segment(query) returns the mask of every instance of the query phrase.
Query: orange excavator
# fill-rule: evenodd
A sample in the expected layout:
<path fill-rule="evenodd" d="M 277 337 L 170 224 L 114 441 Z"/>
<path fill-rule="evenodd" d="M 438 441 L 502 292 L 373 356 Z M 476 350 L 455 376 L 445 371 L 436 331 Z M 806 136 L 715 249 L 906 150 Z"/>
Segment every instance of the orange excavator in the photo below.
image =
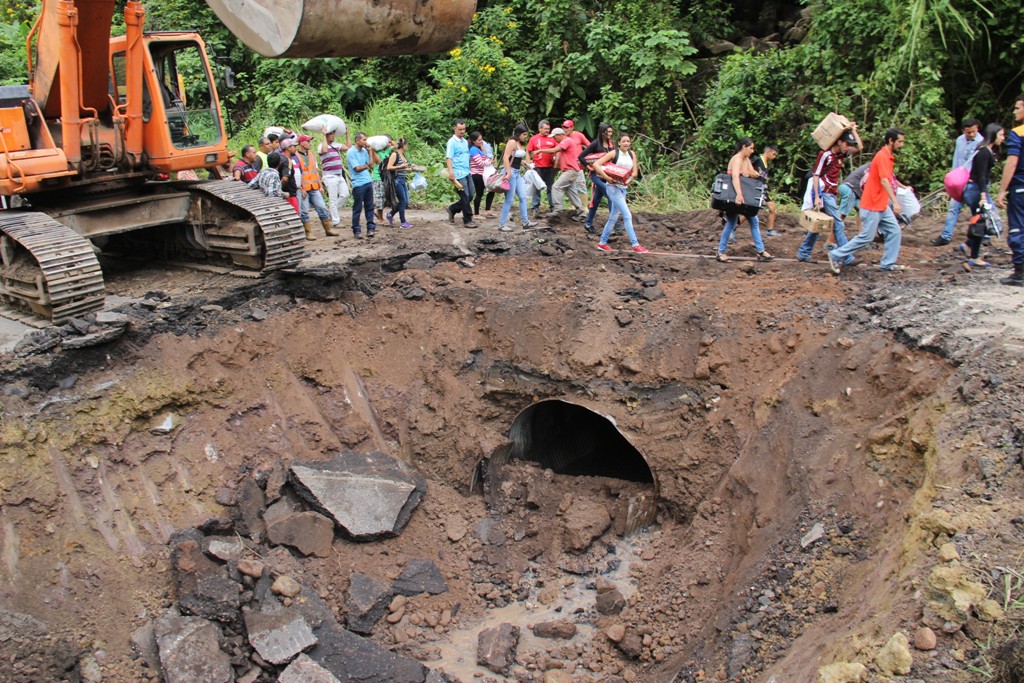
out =
<path fill-rule="evenodd" d="M 58 322 L 101 309 L 106 294 L 98 254 L 164 254 L 171 258 L 203 260 L 263 272 L 295 265 L 304 255 L 304 233 L 292 206 L 231 180 L 158 181 L 182 171 L 208 169 L 212 178 L 229 160 L 225 130 L 212 71 L 202 38 L 194 32 L 145 32 L 143 3 L 128 0 L 124 9 L 125 35 L 111 37 L 115 0 L 42 0 L 42 10 L 27 39 L 28 86 L 0 86 L 0 194 L 10 208 L 0 211 L 0 303 L 9 310 Z M 476 0 L 221 0 L 206 0 L 222 22 L 249 47 L 268 57 L 332 57 L 427 53 L 447 50 L 458 43 L 472 19 Z"/>

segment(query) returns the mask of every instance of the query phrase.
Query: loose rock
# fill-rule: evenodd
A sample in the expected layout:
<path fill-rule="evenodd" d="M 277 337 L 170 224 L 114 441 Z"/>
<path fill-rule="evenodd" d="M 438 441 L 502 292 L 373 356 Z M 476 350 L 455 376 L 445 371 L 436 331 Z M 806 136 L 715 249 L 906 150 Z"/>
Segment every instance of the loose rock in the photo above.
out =
<path fill-rule="evenodd" d="M 199 617 L 166 616 L 156 621 L 154 630 L 159 652 L 161 669 L 165 683 L 193 683 L 200 681 L 211 683 L 231 683 L 235 679 L 229 656 L 219 648 L 220 631 L 214 623 Z"/>
<path fill-rule="evenodd" d="M 498 627 L 481 631 L 478 636 L 477 663 L 498 674 L 506 674 L 514 661 L 520 635 L 519 627 L 507 623 Z"/>
<path fill-rule="evenodd" d="M 250 644 L 263 659 L 273 664 L 283 664 L 288 662 L 298 654 L 314 646 L 317 640 L 309 626 L 301 614 L 288 609 L 272 613 L 268 613 L 249 611 L 245 616 L 245 623 Z"/>

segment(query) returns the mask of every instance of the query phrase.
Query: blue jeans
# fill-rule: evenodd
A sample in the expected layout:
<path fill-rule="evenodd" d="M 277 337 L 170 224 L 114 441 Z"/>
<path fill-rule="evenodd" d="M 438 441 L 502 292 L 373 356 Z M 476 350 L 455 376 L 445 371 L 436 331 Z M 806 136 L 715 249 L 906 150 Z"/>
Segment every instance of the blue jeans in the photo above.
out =
<path fill-rule="evenodd" d="M 1011 185 L 1008 191 L 1006 212 L 1007 218 L 1007 241 L 1012 253 L 1012 261 L 1015 266 L 1024 265 L 1024 187 Z"/>
<path fill-rule="evenodd" d="M 408 206 L 409 202 L 409 196 L 406 176 L 396 176 L 395 181 L 395 188 L 397 199 L 397 206 L 389 212 L 392 216 L 396 214 L 399 216 L 401 224 L 406 222 L 405 210 Z"/>
<path fill-rule="evenodd" d="M 526 193 L 526 188 L 519 169 L 511 169 L 511 175 L 509 178 L 509 189 L 506 193 L 500 214 L 499 223 L 499 227 L 506 225 L 514 198 L 519 196 L 519 205 L 523 228 L 529 223 L 528 208 L 529 202 Z"/>
<path fill-rule="evenodd" d="M 357 186 L 353 186 L 352 191 L 353 200 L 352 219 L 352 229 L 354 234 L 359 235 L 361 231 L 360 224 L 360 212 L 365 213 L 367 228 L 367 233 L 373 233 L 375 229 L 374 214 L 374 200 L 372 183 L 367 183 Z"/>
<path fill-rule="evenodd" d="M 838 193 L 839 201 L 839 214 L 842 216 L 849 216 L 853 211 L 859 207 L 859 199 L 851 186 L 843 182 L 839 187 Z M 844 225 L 844 234 L 845 232 L 845 223 Z"/>
<path fill-rule="evenodd" d="M 947 215 L 941 237 L 947 240 L 952 240 L 952 238 L 959 215 L 962 209 L 966 204 L 966 199 L 963 203 L 951 198 L 949 204 Z"/>
<path fill-rule="evenodd" d="M 322 194 L 320 190 L 309 190 L 304 197 L 300 191 L 299 201 L 300 207 L 300 221 L 304 223 L 310 219 L 309 210 L 311 203 L 321 221 L 322 220 L 328 219 L 330 215 Z"/>
<path fill-rule="evenodd" d="M 634 230 L 631 213 L 626 201 L 626 188 L 622 186 L 613 184 L 607 184 L 606 191 L 610 206 L 610 214 L 599 240 L 600 244 L 606 244 L 620 215 L 622 216 L 623 224 L 632 247 L 637 247 L 639 243 Z"/>
<path fill-rule="evenodd" d="M 820 196 L 822 200 L 822 211 L 833 218 L 833 232 L 837 246 L 841 248 L 848 243 L 845 233 L 845 226 L 841 218 L 835 195 L 823 192 Z M 798 260 L 808 260 L 811 256 L 819 233 L 808 232 L 798 250 L 797 255 Z M 852 258 L 843 262 L 848 264 Z"/>
<path fill-rule="evenodd" d="M 727 212 L 725 225 L 721 234 L 718 250 L 719 254 L 725 254 L 727 249 L 729 239 L 735 230 L 739 220 L 739 214 L 731 213 Z M 747 217 L 751 230 L 756 250 L 759 254 L 765 250 L 763 240 L 759 228 L 759 221 L 757 215 Z"/>
<path fill-rule="evenodd" d="M 967 206 L 970 210 L 972 216 L 979 212 L 981 197 L 981 189 L 977 184 L 972 181 L 967 184 L 963 192 L 963 199 L 962 206 Z"/>
<path fill-rule="evenodd" d="M 901 234 L 899 225 L 891 208 L 887 207 L 884 211 L 875 211 L 860 209 L 862 232 L 844 245 L 837 248 L 830 254 L 833 259 L 846 263 L 850 261 L 855 252 L 873 243 L 876 231 L 882 233 L 884 240 L 883 254 L 880 264 L 881 270 L 892 270 L 898 257 L 901 243 Z"/>
<path fill-rule="evenodd" d="M 474 187 L 471 176 L 467 176 L 457 179 L 462 186 L 462 190 L 457 190 L 460 199 L 448 207 L 453 214 L 457 213 L 461 211 L 463 215 L 463 220 L 464 224 L 472 223 L 473 215 L 472 201 L 474 194 Z"/>
<path fill-rule="evenodd" d="M 588 214 L 585 221 L 585 225 L 592 228 L 594 219 L 601 199 L 608 197 L 607 192 L 607 183 L 595 173 L 591 173 L 590 178 L 592 182 L 592 196 L 590 201 Z"/>

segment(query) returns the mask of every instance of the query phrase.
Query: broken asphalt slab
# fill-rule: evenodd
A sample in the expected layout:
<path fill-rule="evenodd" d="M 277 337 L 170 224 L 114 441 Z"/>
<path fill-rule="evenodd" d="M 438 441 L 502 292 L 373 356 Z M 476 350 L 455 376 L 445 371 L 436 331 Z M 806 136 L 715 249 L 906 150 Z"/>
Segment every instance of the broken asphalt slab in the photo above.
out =
<path fill-rule="evenodd" d="M 297 491 L 311 506 L 332 518 L 345 534 L 354 540 L 365 541 L 398 536 L 404 528 L 426 491 L 427 487 L 425 477 L 408 464 L 377 451 L 367 455 L 344 452 L 327 461 L 295 464 L 291 466 L 291 480 Z"/>

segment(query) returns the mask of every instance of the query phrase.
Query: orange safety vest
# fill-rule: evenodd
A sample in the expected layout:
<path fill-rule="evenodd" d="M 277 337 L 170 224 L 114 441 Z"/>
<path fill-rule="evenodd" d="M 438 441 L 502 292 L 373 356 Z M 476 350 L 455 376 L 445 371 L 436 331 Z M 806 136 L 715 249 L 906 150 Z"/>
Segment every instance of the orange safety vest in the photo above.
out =
<path fill-rule="evenodd" d="M 314 190 L 320 190 L 321 186 L 319 172 L 316 159 L 314 156 L 308 153 L 304 155 L 300 152 L 296 156 L 299 161 L 302 175 L 302 189 L 307 192 Z M 312 158 L 312 163 L 309 162 Z"/>

